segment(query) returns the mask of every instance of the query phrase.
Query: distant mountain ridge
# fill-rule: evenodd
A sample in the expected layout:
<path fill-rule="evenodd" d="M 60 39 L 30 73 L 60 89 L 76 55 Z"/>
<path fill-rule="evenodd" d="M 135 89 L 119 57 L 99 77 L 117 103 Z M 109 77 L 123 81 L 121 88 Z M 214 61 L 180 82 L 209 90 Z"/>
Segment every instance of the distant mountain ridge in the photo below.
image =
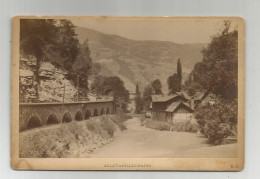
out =
<path fill-rule="evenodd" d="M 135 91 L 135 84 L 138 82 L 142 89 L 149 83 L 157 78 L 161 80 L 164 93 L 168 93 L 167 84 L 167 80 L 168 76 L 176 72 L 177 59 L 180 57 L 185 80 L 185 73 L 188 74 L 193 68 L 196 63 L 202 60 L 202 54 L 200 53 L 201 49 L 207 45 L 202 43 L 188 44 L 180 44 L 168 41 L 156 41 L 152 40 L 140 41 L 132 40 L 116 35 L 105 34 L 88 28 L 77 27 L 76 32 L 81 43 L 87 39 L 89 40 L 89 46 L 93 63 L 99 63 L 102 67 L 99 75 L 112 76 L 119 76 L 124 82 L 127 89 L 131 91 Z"/>

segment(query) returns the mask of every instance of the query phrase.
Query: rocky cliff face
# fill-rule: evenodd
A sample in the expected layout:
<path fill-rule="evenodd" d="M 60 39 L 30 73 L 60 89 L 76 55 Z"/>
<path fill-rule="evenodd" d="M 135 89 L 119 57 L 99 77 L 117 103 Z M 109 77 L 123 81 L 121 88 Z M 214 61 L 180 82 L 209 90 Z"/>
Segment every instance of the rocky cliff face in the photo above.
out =
<path fill-rule="evenodd" d="M 20 56 L 20 69 L 19 73 L 20 75 L 19 79 L 20 85 L 20 101 L 23 102 L 35 101 L 46 102 L 52 102 L 54 101 L 59 102 L 63 102 L 63 94 L 65 102 L 70 102 L 74 101 L 77 95 L 77 90 L 74 83 L 70 80 L 66 79 L 67 71 L 59 68 L 55 66 L 49 62 L 41 62 L 40 67 L 38 72 L 39 80 L 38 86 L 35 77 L 36 69 L 36 58 L 33 56 L 26 56 L 28 57 Z M 38 89 L 39 98 L 36 100 L 36 93 Z M 65 92 L 64 90 L 65 87 Z"/>
<path fill-rule="evenodd" d="M 24 57 L 25 56 L 20 56 L 20 60 L 19 79 L 19 87 L 20 97 L 20 101 L 24 101 L 29 99 L 31 100 L 35 100 L 36 98 L 37 85 L 36 80 L 34 75 L 36 68 L 36 59 L 34 56 L 30 56 Z"/>

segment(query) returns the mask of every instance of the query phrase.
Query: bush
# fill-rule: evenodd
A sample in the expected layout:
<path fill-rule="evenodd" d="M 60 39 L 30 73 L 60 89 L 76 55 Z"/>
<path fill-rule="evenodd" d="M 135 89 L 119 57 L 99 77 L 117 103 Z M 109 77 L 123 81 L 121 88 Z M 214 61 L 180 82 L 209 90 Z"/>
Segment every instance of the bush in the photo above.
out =
<path fill-rule="evenodd" d="M 199 131 L 199 126 L 197 122 L 196 123 L 195 119 L 191 119 L 193 120 L 189 120 L 185 122 L 182 122 L 175 124 L 172 125 L 170 130 L 172 131 L 183 132 L 190 132 L 194 133 L 198 131 Z"/>
<path fill-rule="evenodd" d="M 190 132 L 195 133 L 199 131 L 199 124 L 194 120 L 196 119 L 191 119 L 193 120 L 186 121 L 184 124 L 185 128 L 184 126 L 184 131 L 186 132 Z"/>
<path fill-rule="evenodd" d="M 196 113 L 195 116 L 200 127 L 200 129 L 201 133 L 205 135 L 208 139 L 210 144 L 218 145 L 222 144 L 222 143 L 227 137 L 231 135 L 236 127 L 237 123 L 237 112 L 238 110 L 237 101 L 226 101 L 222 99 L 217 99 L 215 103 L 213 104 L 207 104 L 199 108 Z"/>
<path fill-rule="evenodd" d="M 111 119 L 113 122 L 117 124 L 121 131 L 127 129 L 124 123 L 124 122 L 126 119 L 126 115 L 120 115 L 118 116 L 113 116 Z"/>
<path fill-rule="evenodd" d="M 153 120 L 149 119 L 141 118 L 141 125 L 146 125 L 146 127 L 151 128 L 156 130 L 165 131 L 170 131 L 187 132 L 192 132 L 194 133 L 198 131 L 199 130 L 199 126 L 195 119 L 191 120 L 181 123 L 179 123 L 172 125 L 170 123 L 158 121 Z"/>
<path fill-rule="evenodd" d="M 90 131 L 94 131 L 98 129 L 98 125 L 96 121 L 92 120 L 87 120 L 86 123 L 87 129 Z"/>
<path fill-rule="evenodd" d="M 110 137 L 113 137 L 116 130 L 115 126 L 112 121 L 108 119 L 104 116 L 102 116 L 101 119 L 101 127 L 108 133 Z"/>

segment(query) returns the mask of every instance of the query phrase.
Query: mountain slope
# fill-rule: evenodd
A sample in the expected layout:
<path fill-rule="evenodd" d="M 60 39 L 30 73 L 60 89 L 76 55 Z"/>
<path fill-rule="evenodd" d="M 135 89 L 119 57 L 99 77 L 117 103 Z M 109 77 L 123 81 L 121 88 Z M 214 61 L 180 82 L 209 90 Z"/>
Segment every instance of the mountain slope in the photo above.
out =
<path fill-rule="evenodd" d="M 131 91 L 134 91 L 137 81 L 142 88 L 155 79 L 160 79 L 162 83 L 164 92 L 167 93 L 167 80 L 168 76 L 176 72 L 177 59 L 181 57 L 181 61 L 184 74 L 189 72 L 194 68 L 194 64 L 202 60 L 201 49 L 207 45 L 205 44 L 180 44 L 164 41 L 138 41 L 132 40 L 115 35 L 110 35 L 86 28 L 77 27 L 76 32 L 81 42 L 88 39 L 93 63 L 100 63 L 102 67 L 100 73 L 102 75 L 110 76 L 115 75 L 119 76 L 124 82 L 127 89 Z"/>

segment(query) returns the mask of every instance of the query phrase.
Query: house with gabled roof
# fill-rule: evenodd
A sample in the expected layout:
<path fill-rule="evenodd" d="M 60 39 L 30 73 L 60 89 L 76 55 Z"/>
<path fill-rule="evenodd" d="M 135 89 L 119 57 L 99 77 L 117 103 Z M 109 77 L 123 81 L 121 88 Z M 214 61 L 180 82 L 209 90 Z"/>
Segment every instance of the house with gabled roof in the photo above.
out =
<path fill-rule="evenodd" d="M 177 92 L 176 94 L 172 95 L 152 95 L 152 101 L 150 107 L 151 111 L 152 119 L 157 120 L 170 122 L 174 124 L 175 123 L 185 122 L 188 120 L 192 119 L 194 115 L 194 110 L 196 110 L 197 109 L 199 105 L 209 102 L 212 102 L 212 98 L 214 99 L 214 96 L 212 97 L 212 92 L 211 94 L 209 89 L 204 91 L 199 92 L 194 96 L 190 97 L 187 93 L 183 92 Z"/>
<path fill-rule="evenodd" d="M 189 99 L 187 99 L 184 95 L 180 94 L 175 94 L 173 95 L 152 95 L 152 99 L 151 108 L 152 119 L 156 120 L 172 122 L 174 123 L 177 122 L 184 122 L 192 118 L 193 117 L 193 113 L 194 111 L 191 103 Z"/>
<path fill-rule="evenodd" d="M 182 102 L 174 102 L 165 110 L 166 114 L 166 119 L 167 121 L 171 121 L 174 125 L 174 123 L 179 123 L 186 122 L 188 120 L 192 119 L 194 110 L 190 107 L 188 103 Z"/>

